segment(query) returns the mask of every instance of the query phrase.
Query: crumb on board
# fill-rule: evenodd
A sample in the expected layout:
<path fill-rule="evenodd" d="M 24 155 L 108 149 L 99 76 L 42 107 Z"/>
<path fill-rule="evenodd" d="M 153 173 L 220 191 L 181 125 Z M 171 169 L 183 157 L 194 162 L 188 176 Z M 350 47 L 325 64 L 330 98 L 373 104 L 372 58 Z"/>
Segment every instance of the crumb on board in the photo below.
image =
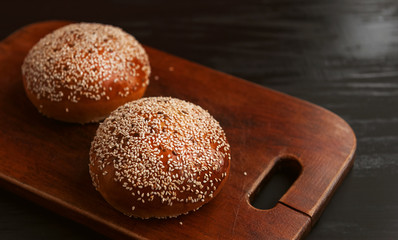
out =
<path fill-rule="evenodd" d="M 247 172 L 243 172 L 244 175 L 247 176 Z"/>
<path fill-rule="evenodd" d="M 157 75 L 155 75 L 154 78 L 154 80 L 157 80 L 155 81 L 159 80 L 159 76 Z"/>
<path fill-rule="evenodd" d="M 179 224 L 182 225 L 183 225 L 183 222 L 180 221 Z"/>
<path fill-rule="evenodd" d="M 174 67 L 172 66 L 170 66 L 169 69 L 169 71 L 172 71 L 170 72 L 174 71 Z"/>

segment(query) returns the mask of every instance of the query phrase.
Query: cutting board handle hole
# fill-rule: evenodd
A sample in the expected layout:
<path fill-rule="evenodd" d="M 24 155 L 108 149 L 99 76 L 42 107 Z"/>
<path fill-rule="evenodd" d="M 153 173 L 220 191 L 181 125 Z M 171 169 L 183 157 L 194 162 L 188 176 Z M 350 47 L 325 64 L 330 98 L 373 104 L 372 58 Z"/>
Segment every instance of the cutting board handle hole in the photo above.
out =
<path fill-rule="evenodd" d="M 283 157 L 279 159 L 250 196 L 250 204 L 254 207 L 258 209 L 265 210 L 273 208 L 294 183 L 297 179 L 301 173 L 302 167 L 298 160 L 293 157 L 289 156 L 287 157 Z"/>

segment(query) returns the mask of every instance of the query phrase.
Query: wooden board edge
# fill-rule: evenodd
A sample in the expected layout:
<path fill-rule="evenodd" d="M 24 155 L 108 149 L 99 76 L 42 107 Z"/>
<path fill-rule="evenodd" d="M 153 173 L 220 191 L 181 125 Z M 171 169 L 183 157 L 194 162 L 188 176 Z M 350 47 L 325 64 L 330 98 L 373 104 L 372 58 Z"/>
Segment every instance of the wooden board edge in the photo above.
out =
<path fill-rule="evenodd" d="M 127 238 L 140 239 L 146 239 L 146 238 L 132 232 L 128 231 L 109 221 L 105 221 L 101 218 L 91 213 L 76 207 L 63 200 L 40 191 L 33 187 L 16 180 L 0 172 L 0 184 L 1 188 L 19 196 L 64 217 L 77 222 L 91 229 L 96 232 L 98 232 L 113 239 L 123 239 Z"/>

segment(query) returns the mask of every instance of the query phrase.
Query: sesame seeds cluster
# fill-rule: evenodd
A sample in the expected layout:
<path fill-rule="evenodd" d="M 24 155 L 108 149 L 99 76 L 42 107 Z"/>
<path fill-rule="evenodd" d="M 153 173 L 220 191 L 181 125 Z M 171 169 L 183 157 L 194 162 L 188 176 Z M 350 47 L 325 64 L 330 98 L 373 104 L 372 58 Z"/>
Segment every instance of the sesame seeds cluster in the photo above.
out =
<path fill-rule="evenodd" d="M 148 58 L 143 48 L 135 38 L 119 28 L 108 25 L 93 23 L 76 23 L 60 28 L 42 38 L 28 53 L 22 66 L 22 73 L 25 78 L 27 90 L 31 91 L 38 99 L 44 98 L 54 102 L 67 101 L 77 103 L 83 99 L 98 100 L 110 100 L 111 96 L 118 95 L 125 97 L 142 87 L 146 87 L 149 83 L 150 68 Z M 114 83 L 122 83 L 122 87 L 112 87 Z M 135 84 L 125 84 L 133 79 Z"/>
<path fill-rule="evenodd" d="M 164 207 L 171 207 L 177 204 L 188 204 L 197 203 L 196 208 L 213 198 L 218 188 L 226 178 L 229 171 L 230 158 L 230 148 L 223 130 L 219 124 L 207 111 L 196 105 L 179 99 L 164 97 L 150 97 L 130 102 L 120 107 L 109 116 L 99 127 L 91 146 L 90 155 L 90 172 L 95 188 L 101 192 L 104 180 L 108 175 L 112 176 L 112 181 L 117 183 L 131 194 L 128 208 L 132 211 L 126 214 L 135 216 L 134 212 L 145 204 L 157 204 L 157 209 Z M 175 216 L 186 212 L 175 212 Z M 162 215 L 158 216 L 153 217 L 166 217 Z"/>

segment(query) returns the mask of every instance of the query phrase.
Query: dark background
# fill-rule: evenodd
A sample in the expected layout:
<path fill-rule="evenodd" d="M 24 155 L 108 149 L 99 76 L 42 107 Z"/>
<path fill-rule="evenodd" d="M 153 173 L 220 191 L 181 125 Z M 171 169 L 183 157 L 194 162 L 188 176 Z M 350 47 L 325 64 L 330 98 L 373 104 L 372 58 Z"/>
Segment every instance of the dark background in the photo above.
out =
<path fill-rule="evenodd" d="M 309 101 L 333 111 L 347 121 L 355 131 L 358 142 L 357 153 L 354 167 L 334 196 L 307 239 L 398 239 L 398 51 L 398 2 L 383 0 L 316 0 L 215 1 L 139 1 L 115 0 L 111 1 L 18 1 L 2 2 L 0 6 L 0 40 L 23 26 L 33 22 L 52 19 L 107 23 L 119 26 L 136 37 L 142 43 L 215 69 Z M 0 239 L 107 239 L 86 228 L 4 190 L 0 190 Z"/>

